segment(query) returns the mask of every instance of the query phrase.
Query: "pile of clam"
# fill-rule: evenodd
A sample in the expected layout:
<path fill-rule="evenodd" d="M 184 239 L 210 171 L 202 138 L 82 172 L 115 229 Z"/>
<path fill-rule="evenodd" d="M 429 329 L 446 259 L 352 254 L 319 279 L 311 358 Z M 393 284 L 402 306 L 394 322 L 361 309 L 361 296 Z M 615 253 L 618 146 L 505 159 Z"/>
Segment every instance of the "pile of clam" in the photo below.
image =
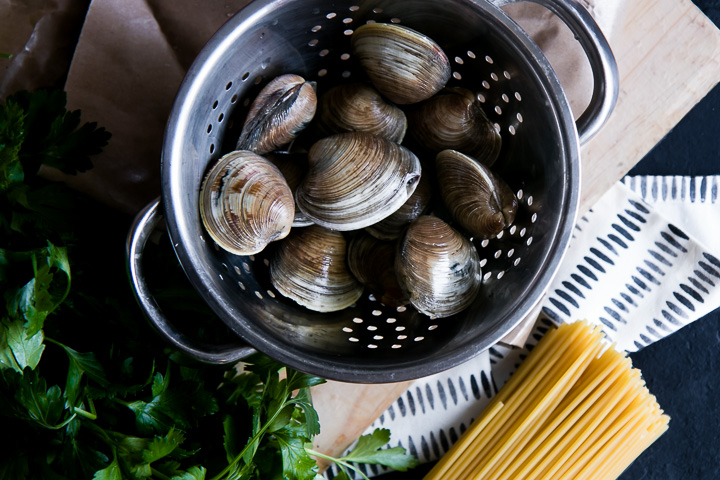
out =
<path fill-rule="evenodd" d="M 367 75 L 369 82 L 341 84 L 319 93 L 316 84 L 294 74 L 281 75 L 269 83 L 252 103 L 235 149 L 218 160 L 205 175 L 200 194 L 200 212 L 205 229 L 221 248 L 238 255 L 254 255 L 275 241 L 269 265 L 271 282 L 278 292 L 310 310 L 325 312 L 338 311 L 354 304 L 366 289 L 387 306 L 412 305 L 420 312 L 433 318 L 447 317 L 465 309 L 475 300 L 482 283 L 479 256 L 471 239 L 492 238 L 513 223 L 518 201 L 509 186 L 490 169 L 500 152 L 501 136 L 485 115 L 475 94 L 467 89 L 445 87 L 452 73 L 447 56 L 432 39 L 401 25 L 373 23 L 358 28 L 352 35 L 352 52 Z"/>

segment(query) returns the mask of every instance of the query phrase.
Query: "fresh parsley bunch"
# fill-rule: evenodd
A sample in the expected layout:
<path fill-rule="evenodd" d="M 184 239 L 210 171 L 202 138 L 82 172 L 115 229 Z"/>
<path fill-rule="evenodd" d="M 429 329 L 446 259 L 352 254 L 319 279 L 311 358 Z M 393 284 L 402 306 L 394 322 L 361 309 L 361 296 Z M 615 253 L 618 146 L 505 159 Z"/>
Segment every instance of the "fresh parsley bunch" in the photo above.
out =
<path fill-rule="evenodd" d="M 0 288 L 4 305 L 0 311 L 0 479 L 159 479 L 190 480 L 211 479 L 317 479 L 316 457 L 324 456 L 310 447 L 320 428 L 309 390 L 324 380 L 285 367 L 259 354 L 247 361 L 241 374 L 236 365 L 216 366 L 198 364 L 170 350 L 148 326 L 135 303 L 125 275 L 124 240 L 132 220 L 61 185 L 43 180 L 37 173 L 43 164 L 73 175 L 93 167 L 90 158 L 102 150 L 111 135 L 93 123 L 81 124 L 79 111 L 67 111 L 65 92 L 44 90 L 33 93 L 21 92 L 8 98 L 0 110 Z M 383 448 L 390 439 L 388 430 L 378 430 L 359 439 L 353 452 L 335 461 L 342 467 L 341 477 L 357 470 L 353 463 L 376 463 L 403 471 L 418 463 L 401 448 Z M 195 325 L 212 315 L 200 301 L 191 307 L 192 289 L 187 284 L 158 284 L 158 300 L 183 299 L 184 312 L 192 312 Z M 155 271 L 179 269 L 171 254 L 151 256 L 162 264 Z M 183 275 L 165 275 L 171 279 L 183 279 Z"/>

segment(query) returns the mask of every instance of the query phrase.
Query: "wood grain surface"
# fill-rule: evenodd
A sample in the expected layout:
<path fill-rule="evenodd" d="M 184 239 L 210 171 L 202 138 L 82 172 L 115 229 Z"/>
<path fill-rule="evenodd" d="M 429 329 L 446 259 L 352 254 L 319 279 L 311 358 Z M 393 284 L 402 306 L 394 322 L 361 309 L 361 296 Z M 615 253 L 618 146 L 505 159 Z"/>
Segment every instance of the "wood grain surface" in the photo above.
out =
<path fill-rule="evenodd" d="M 598 134 L 582 147 L 581 214 L 587 210 L 614 184 L 620 179 L 676 125 L 688 111 L 720 81 L 720 31 L 688 0 L 630 0 L 626 15 L 612 42 L 620 74 L 620 91 L 617 104 L 609 121 Z M 335 455 L 343 452 L 412 382 L 383 385 L 364 385 L 330 382 L 316 389 L 313 397 L 323 429 L 316 442 L 317 450 Z M 535 314 L 528 321 L 534 321 Z"/>

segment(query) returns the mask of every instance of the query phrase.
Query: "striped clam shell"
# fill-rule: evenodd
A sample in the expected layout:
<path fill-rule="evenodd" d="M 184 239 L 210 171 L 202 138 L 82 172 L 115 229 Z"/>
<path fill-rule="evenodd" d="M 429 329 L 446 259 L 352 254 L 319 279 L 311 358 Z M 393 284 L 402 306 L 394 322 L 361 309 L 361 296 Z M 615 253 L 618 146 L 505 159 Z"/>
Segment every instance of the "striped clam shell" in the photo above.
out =
<path fill-rule="evenodd" d="M 374 87 L 389 100 L 397 104 L 413 104 L 429 98 L 442 89 L 451 77 L 450 62 L 441 47 L 432 39 L 408 27 L 394 24 L 373 23 L 363 25 L 355 30 L 351 38 L 352 52 L 359 61 Z"/>
<path fill-rule="evenodd" d="M 296 195 L 297 207 L 314 223 L 336 230 L 345 231 L 360 229 L 373 224 L 389 216 L 403 205 L 415 190 L 421 175 L 420 161 L 410 150 L 380 137 L 365 133 L 355 132 L 334 135 L 318 141 L 308 151 L 309 171 L 297 190 Z"/>
<path fill-rule="evenodd" d="M 473 244 L 460 233 L 438 217 L 425 215 L 418 218 L 408 229 L 400 244 L 395 263 L 399 283 L 409 297 L 411 304 L 420 312 L 432 318 L 441 318 L 451 316 L 464 310 L 474 301 L 480 291 L 482 279 L 479 256 Z"/>
<path fill-rule="evenodd" d="M 223 249 L 237 255 L 251 255 L 262 251 L 268 243 L 287 237 L 293 223 L 295 207 L 291 190 L 280 171 L 266 159 L 252 152 L 246 151 L 233 151 L 220 158 L 211 168 L 206 175 L 201 186 L 199 202 L 201 220 L 210 237 Z"/>
<path fill-rule="evenodd" d="M 347 253 L 347 242 L 341 233 L 316 225 L 311 225 L 304 228 L 294 230 L 284 241 L 278 244 L 278 248 L 270 261 L 270 279 L 273 285 L 282 295 L 311 310 L 321 312 L 333 312 L 349 307 L 359 299 L 363 291 L 363 287 L 348 269 L 346 261 Z"/>

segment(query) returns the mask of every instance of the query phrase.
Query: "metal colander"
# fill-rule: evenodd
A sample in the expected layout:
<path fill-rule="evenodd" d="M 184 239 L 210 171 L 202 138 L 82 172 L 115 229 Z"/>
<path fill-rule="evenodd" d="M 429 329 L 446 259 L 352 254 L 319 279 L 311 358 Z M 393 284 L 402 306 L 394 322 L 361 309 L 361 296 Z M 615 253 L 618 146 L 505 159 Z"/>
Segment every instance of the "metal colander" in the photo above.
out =
<path fill-rule="evenodd" d="M 241 10 L 216 33 L 194 62 L 180 88 L 167 125 L 162 156 L 162 198 L 139 215 L 129 238 L 129 266 L 137 297 L 152 323 L 177 347 L 207 362 L 233 361 L 254 348 L 293 368 L 334 380 L 369 383 L 401 381 L 435 373 L 464 362 L 497 342 L 517 325 L 540 300 L 568 245 L 579 199 L 579 142 L 595 133 L 611 112 L 617 93 L 617 71 L 607 43 L 588 13 L 571 0 L 545 0 L 537 2 L 554 11 L 573 31 L 589 57 L 595 80 L 593 100 L 576 127 L 566 97 L 549 63 L 524 31 L 495 4 L 480 0 L 258 0 Z M 354 29 L 367 22 L 394 22 L 417 30 L 437 41 L 452 61 L 453 73 L 448 86 L 463 86 L 475 92 L 503 137 L 502 153 L 494 168 L 517 193 L 521 205 L 514 225 L 494 239 L 474 242 L 482 259 L 483 283 L 480 295 L 468 310 L 449 318 L 432 320 L 409 307 L 389 308 L 367 293 L 352 307 L 336 313 L 314 313 L 281 296 L 269 283 L 267 255 L 237 257 L 218 248 L 203 229 L 198 210 L 198 191 L 207 166 L 234 148 L 248 106 L 265 83 L 282 73 L 295 73 L 317 82 L 318 94 L 341 82 L 364 81 L 364 74 L 350 51 L 350 37 Z M 154 301 L 143 278 L 141 257 L 145 240 L 159 224 L 162 210 L 175 252 L 192 285 L 222 321 L 239 337 L 233 346 L 202 345 L 174 328 Z"/>

